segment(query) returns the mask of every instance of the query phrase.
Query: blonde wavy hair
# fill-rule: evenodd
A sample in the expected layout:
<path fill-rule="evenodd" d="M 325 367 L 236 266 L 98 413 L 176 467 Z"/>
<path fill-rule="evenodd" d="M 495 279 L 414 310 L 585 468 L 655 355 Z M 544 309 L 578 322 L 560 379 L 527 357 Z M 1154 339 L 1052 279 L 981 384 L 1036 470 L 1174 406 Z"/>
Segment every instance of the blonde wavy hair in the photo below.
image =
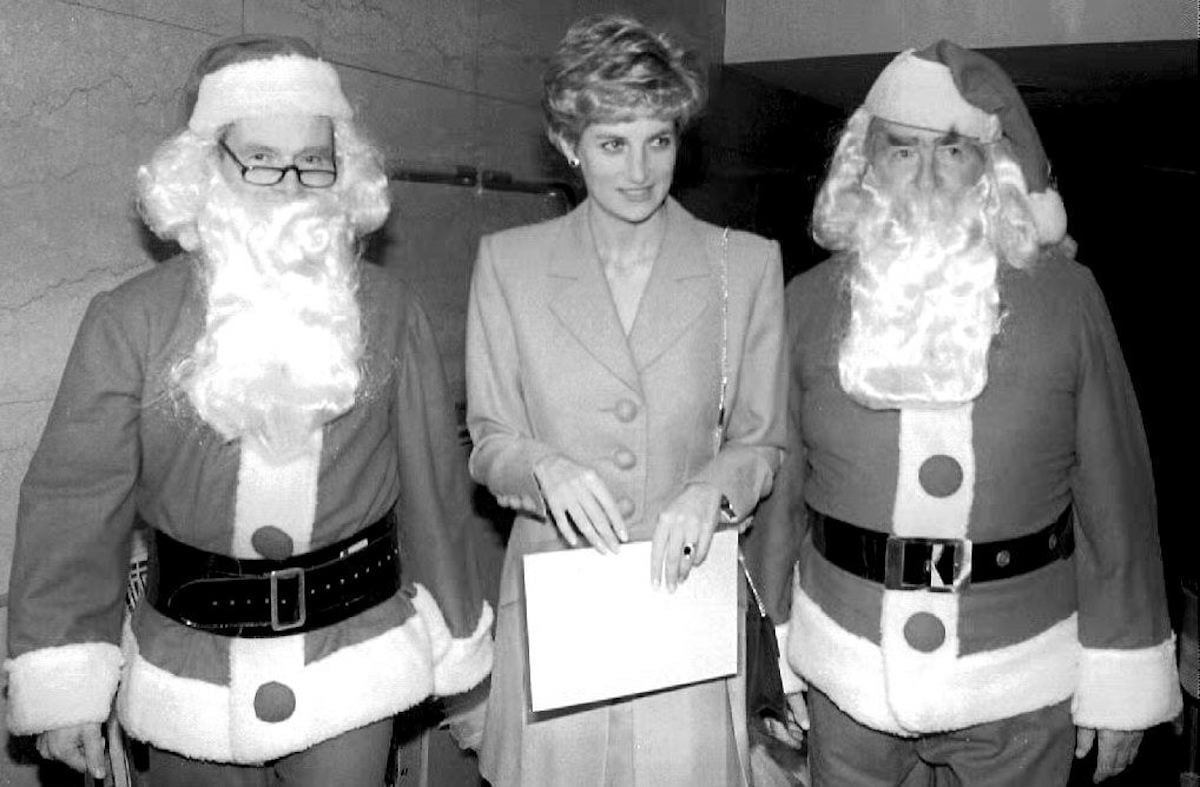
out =
<path fill-rule="evenodd" d="M 551 142 L 577 143 L 585 128 L 592 123 L 625 120 L 640 111 L 648 111 L 652 116 L 673 121 L 677 132 L 683 130 L 702 109 L 707 94 L 704 76 L 695 56 L 677 45 L 665 35 L 651 31 L 634 18 L 618 15 L 587 17 L 576 22 L 566 33 L 544 74 L 542 105 Z"/>

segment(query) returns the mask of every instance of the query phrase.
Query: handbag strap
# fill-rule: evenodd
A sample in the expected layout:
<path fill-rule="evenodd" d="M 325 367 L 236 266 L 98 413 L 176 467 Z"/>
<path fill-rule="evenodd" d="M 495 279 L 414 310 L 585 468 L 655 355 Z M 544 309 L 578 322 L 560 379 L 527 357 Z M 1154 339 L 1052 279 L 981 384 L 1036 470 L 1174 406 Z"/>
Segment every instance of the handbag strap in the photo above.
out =
<path fill-rule="evenodd" d="M 730 228 L 724 227 L 721 238 L 721 250 L 718 269 L 719 278 L 721 316 L 721 335 L 719 356 L 720 370 L 717 415 L 717 422 L 714 430 L 713 441 L 714 455 L 720 450 L 724 437 L 728 380 L 728 244 Z M 766 617 L 767 613 L 744 559 L 744 556 L 739 546 L 738 561 L 761 617 Z"/>
<path fill-rule="evenodd" d="M 738 561 L 746 580 L 759 613 L 760 617 L 768 617 L 768 614 L 745 562 L 744 556 L 739 545 L 738 556 Z"/>
<path fill-rule="evenodd" d="M 717 407 L 717 420 L 713 436 L 714 457 L 723 444 L 726 412 L 726 401 L 728 382 L 728 270 L 727 255 L 729 231 L 727 226 L 722 232 L 720 257 L 718 266 L 719 278 L 721 318 L 721 332 L 719 358 L 720 365 L 719 374 L 719 387 Z"/>
<path fill-rule="evenodd" d="M 717 418 L 713 439 L 714 445 L 714 455 L 719 451 L 723 442 L 726 414 L 726 401 L 728 385 L 728 244 L 730 228 L 724 227 L 721 238 L 721 252 L 719 262 L 719 280 L 721 308 L 721 336 L 719 357 L 720 363 L 720 371 Z M 738 552 L 738 562 L 745 577 L 760 616 L 767 617 L 767 613 L 747 566 L 740 546 Z"/>

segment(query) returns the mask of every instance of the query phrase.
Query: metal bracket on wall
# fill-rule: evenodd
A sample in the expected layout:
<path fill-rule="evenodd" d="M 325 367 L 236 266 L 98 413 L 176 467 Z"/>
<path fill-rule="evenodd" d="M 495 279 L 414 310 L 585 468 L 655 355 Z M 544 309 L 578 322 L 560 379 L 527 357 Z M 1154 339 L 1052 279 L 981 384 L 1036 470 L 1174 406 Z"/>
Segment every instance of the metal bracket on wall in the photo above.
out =
<path fill-rule="evenodd" d="M 569 209 L 578 204 L 579 199 L 571 185 L 560 181 L 541 181 L 516 179 L 508 172 L 463 165 L 448 165 L 438 166 L 399 159 L 388 161 L 386 169 L 389 180 L 468 187 L 483 191 L 500 191 L 552 196 L 562 200 Z"/>

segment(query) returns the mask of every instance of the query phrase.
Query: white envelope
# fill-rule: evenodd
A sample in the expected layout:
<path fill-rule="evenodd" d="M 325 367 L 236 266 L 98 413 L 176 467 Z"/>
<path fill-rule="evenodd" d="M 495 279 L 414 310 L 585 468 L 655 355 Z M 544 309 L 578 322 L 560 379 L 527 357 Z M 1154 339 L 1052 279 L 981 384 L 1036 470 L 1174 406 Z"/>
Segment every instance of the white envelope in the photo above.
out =
<path fill-rule="evenodd" d="M 673 593 L 650 584 L 650 542 L 623 544 L 616 555 L 604 555 L 591 548 L 531 554 L 523 557 L 530 688 L 532 711 L 541 711 L 614 698 L 732 675 L 737 671 L 737 635 L 738 533 L 725 529 L 714 536 L 708 557 Z"/>

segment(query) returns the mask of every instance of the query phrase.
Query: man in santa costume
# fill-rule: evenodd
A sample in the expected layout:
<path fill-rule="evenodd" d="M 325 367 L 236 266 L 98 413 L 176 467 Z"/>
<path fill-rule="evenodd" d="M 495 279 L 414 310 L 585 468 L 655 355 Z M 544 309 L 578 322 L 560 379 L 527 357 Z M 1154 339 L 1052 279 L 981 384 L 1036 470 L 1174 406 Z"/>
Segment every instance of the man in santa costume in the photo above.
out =
<path fill-rule="evenodd" d="M 9 728 L 17 734 L 38 733 L 41 753 L 101 777 L 105 770 L 100 729 L 115 698 L 124 730 L 149 744 L 149 781 L 154 784 L 381 784 L 395 715 L 432 695 L 454 695 L 477 685 L 491 670 L 490 611 L 482 597 L 467 529 L 472 522 L 464 457 L 429 322 L 404 283 L 358 257 L 358 240 L 383 224 L 390 206 L 381 156 L 359 133 L 335 70 L 301 39 L 243 35 L 214 45 L 200 59 L 185 90 L 187 124 L 138 172 L 141 204 L 148 226 L 186 252 L 94 299 L 82 322 L 42 439 L 22 486 L 10 595 Z M 146 598 L 122 621 L 131 534 L 139 522 L 148 526 L 150 565 Z"/>
<path fill-rule="evenodd" d="M 944 40 L 923 50 L 902 52 L 884 69 L 842 134 L 812 216 L 815 239 L 837 254 L 789 284 L 787 295 L 792 371 L 789 405 L 793 450 L 746 546 L 761 576 L 789 665 L 807 682 L 812 774 L 815 785 L 894 785 L 900 782 L 1051 786 L 1067 782 L 1073 757 L 1098 748 L 1097 780 L 1121 771 L 1135 755 L 1144 729 L 1177 715 L 1180 699 L 1161 566 L 1150 460 L 1137 404 L 1105 302 L 1090 271 L 1074 261 L 1062 201 L 1050 185 L 1046 155 L 1015 86 L 993 61 Z"/>

